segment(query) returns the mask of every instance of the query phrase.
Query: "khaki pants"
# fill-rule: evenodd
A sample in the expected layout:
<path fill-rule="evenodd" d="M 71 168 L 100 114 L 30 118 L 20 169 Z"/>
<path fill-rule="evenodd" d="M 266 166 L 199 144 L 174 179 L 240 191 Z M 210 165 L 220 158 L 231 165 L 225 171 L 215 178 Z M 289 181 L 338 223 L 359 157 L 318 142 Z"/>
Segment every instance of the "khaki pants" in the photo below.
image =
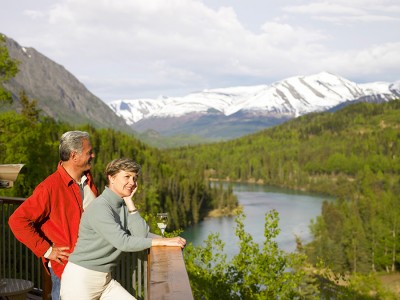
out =
<path fill-rule="evenodd" d="M 68 262 L 62 275 L 60 295 L 62 300 L 97 300 L 99 299 L 104 300 L 108 299 L 113 300 L 137 300 L 127 291 L 115 280 L 111 278 L 111 274 L 107 273 L 90 270 L 72 263 Z"/>

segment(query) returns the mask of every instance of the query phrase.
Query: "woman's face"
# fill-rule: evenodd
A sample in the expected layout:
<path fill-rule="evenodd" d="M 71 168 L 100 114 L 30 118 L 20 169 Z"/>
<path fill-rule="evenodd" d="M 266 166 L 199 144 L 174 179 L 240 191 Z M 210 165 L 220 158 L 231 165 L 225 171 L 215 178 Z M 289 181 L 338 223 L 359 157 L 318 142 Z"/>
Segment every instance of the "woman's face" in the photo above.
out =
<path fill-rule="evenodd" d="M 109 179 L 110 183 L 109 188 L 115 193 L 121 197 L 125 197 L 130 196 L 132 192 L 137 186 L 137 178 L 138 178 L 137 174 L 133 172 L 129 172 L 121 170 L 116 174 L 113 176 L 109 176 Z"/>

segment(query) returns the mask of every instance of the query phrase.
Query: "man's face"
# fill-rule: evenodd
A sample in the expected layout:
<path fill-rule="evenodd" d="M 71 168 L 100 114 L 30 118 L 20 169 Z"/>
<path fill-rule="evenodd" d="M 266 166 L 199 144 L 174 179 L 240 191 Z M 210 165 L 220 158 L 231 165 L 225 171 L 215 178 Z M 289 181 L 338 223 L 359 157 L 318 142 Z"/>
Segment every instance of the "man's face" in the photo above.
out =
<path fill-rule="evenodd" d="M 82 172 L 89 170 L 90 170 L 91 166 L 91 162 L 92 160 L 95 156 L 89 140 L 85 139 L 84 139 L 82 144 L 83 148 L 82 149 L 82 153 L 76 153 L 74 154 L 75 156 L 74 160 L 76 167 L 81 168 Z"/>

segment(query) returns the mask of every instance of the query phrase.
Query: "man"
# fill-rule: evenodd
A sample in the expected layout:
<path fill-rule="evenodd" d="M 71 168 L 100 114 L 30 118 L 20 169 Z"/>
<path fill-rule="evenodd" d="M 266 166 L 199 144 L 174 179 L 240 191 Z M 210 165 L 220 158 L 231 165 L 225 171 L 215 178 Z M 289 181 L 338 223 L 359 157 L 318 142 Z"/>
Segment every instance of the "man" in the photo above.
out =
<path fill-rule="evenodd" d="M 76 243 L 81 216 L 85 207 L 98 196 L 98 191 L 94 185 L 90 170 L 94 155 L 89 138 L 89 133 L 80 131 L 70 131 L 63 134 L 60 140 L 59 149 L 60 162 L 58 164 L 57 170 L 37 186 L 31 196 L 25 200 L 9 219 L 9 225 L 16 238 L 33 251 L 36 256 L 41 257 L 46 269 L 50 273 L 52 281 L 52 300 L 60 299 L 60 279 L 69 255 L 73 250 Z"/>

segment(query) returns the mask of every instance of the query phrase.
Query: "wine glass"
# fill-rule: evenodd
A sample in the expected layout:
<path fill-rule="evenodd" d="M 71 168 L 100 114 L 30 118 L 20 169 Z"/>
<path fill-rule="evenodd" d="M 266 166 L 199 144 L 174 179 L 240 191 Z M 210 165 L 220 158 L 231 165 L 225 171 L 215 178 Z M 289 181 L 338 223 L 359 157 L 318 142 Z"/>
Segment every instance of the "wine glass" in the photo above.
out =
<path fill-rule="evenodd" d="M 164 237 L 164 233 L 167 226 L 168 220 L 168 213 L 157 213 L 157 225 L 161 231 L 163 237 Z"/>
<path fill-rule="evenodd" d="M 166 226 L 167 228 L 168 218 L 168 213 L 157 213 L 157 225 L 161 231 L 162 235 L 162 237 L 164 237 L 164 233 Z"/>

